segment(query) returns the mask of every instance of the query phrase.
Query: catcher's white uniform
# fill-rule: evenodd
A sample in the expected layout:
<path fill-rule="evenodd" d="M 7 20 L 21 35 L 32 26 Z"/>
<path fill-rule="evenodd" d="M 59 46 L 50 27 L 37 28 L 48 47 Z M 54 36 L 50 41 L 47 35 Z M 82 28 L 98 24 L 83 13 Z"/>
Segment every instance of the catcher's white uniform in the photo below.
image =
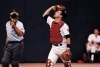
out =
<path fill-rule="evenodd" d="M 67 24 L 65 22 L 64 25 L 60 28 L 60 32 L 63 38 L 63 39 L 62 43 L 61 43 L 56 46 L 52 44 L 52 47 L 50 52 L 48 56 L 48 60 L 49 59 L 55 64 L 57 60 L 60 55 L 61 54 L 65 51 L 67 47 L 65 46 L 67 46 L 66 39 L 64 36 L 70 34 L 69 32 L 69 28 Z M 47 22 L 49 25 L 51 29 L 52 22 L 55 20 L 49 16 L 48 15 Z M 64 62 L 63 59 L 62 61 Z"/>

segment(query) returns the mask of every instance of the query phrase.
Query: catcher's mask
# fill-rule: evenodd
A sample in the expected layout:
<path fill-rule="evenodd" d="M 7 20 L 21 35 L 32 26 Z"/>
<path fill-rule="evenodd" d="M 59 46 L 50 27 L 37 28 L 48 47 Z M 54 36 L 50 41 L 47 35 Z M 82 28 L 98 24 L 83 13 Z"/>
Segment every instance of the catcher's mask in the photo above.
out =
<path fill-rule="evenodd" d="M 18 11 L 17 13 L 14 9 L 10 14 L 10 18 L 17 19 L 18 19 L 19 16 Z"/>

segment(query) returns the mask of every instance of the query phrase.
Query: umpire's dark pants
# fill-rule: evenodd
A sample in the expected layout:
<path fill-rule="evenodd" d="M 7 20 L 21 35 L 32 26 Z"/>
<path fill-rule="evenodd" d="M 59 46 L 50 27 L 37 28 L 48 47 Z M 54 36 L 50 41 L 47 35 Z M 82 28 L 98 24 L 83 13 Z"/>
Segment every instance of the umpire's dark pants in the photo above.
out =
<path fill-rule="evenodd" d="M 9 63 L 11 63 L 12 67 L 19 67 L 19 63 L 18 65 L 20 57 L 23 51 L 24 45 L 23 41 L 19 41 L 21 42 L 8 42 L 8 44 L 6 46 L 4 53 L 4 55 L 1 62 L 2 62 L 2 67 L 9 67 Z"/>

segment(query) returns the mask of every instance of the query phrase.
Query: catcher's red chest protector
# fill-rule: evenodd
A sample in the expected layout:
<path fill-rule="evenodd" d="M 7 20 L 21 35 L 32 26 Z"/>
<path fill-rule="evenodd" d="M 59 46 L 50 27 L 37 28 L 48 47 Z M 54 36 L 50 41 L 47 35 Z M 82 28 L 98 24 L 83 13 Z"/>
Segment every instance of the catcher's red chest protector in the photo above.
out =
<path fill-rule="evenodd" d="M 63 39 L 60 32 L 60 28 L 63 26 L 64 22 L 55 23 L 55 21 L 53 21 L 51 26 L 50 33 L 50 42 L 53 44 L 57 44 L 61 43 Z"/>

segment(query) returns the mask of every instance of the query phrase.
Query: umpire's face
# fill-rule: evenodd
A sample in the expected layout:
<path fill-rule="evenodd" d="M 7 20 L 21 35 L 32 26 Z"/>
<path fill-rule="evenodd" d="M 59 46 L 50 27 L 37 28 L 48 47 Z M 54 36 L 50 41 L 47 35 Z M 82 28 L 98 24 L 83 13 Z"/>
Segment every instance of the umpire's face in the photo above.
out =
<path fill-rule="evenodd" d="M 17 13 L 10 15 L 10 20 L 13 22 L 17 22 L 18 18 L 19 17 L 15 14 Z"/>

